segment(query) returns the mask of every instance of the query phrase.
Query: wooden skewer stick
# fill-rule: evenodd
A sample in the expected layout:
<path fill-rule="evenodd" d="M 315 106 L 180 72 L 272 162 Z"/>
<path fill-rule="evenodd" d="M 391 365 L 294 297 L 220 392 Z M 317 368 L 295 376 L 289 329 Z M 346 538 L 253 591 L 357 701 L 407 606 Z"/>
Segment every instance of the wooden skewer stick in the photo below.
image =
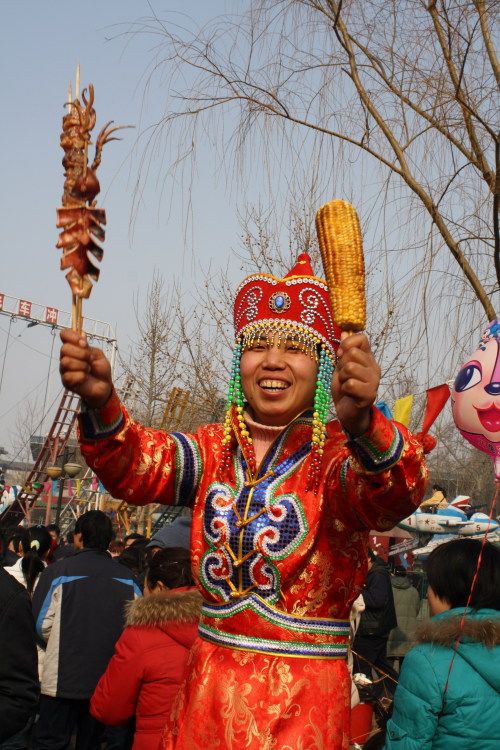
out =
<path fill-rule="evenodd" d="M 76 69 L 75 93 L 75 99 L 78 100 L 80 96 L 80 65 L 78 62 Z"/>
<path fill-rule="evenodd" d="M 82 331 L 83 317 L 82 313 L 83 299 L 81 296 L 77 295 L 76 302 L 77 302 L 77 306 L 76 310 L 77 314 L 77 331 L 80 332 Z"/>
<path fill-rule="evenodd" d="M 78 330 L 77 311 L 77 296 L 73 292 L 72 297 L 72 311 L 71 324 L 72 330 L 76 331 Z"/>

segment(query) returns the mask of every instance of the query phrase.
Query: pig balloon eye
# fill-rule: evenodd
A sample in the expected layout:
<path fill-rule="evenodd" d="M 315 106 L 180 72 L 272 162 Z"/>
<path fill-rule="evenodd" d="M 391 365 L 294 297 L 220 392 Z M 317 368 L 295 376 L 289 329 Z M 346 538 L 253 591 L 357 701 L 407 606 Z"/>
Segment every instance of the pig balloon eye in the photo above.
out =
<path fill-rule="evenodd" d="M 460 371 L 457 376 L 454 385 L 455 392 L 462 392 L 480 383 L 482 378 L 482 371 L 476 364 L 469 364 Z"/>

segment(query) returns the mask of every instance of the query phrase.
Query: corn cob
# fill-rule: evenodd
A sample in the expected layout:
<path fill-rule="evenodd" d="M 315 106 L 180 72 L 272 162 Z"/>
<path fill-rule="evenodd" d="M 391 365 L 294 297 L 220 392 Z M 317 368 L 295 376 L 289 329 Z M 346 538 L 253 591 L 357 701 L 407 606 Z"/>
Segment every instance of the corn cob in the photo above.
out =
<path fill-rule="evenodd" d="M 360 224 L 356 211 L 350 203 L 337 199 L 322 205 L 316 215 L 316 227 L 323 265 L 329 291 L 334 319 L 342 331 L 356 332 L 364 330 L 366 321 L 365 280 L 364 262 Z"/>

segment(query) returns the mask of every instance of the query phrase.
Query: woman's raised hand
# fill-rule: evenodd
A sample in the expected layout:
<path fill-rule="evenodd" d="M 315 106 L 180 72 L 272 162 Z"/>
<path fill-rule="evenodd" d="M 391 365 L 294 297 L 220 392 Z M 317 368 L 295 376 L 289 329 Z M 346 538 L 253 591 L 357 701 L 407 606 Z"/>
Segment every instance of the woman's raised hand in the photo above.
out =
<path fill-rule="evenodd" d="M 336 409 L 337 416 L 345 431 L 354 436 L 363 434 L 369 428 L 371 407 L 376 400 L 381 374 L 380 368 L 371 350 L 368 338 L 362 332 L 349 335 L 343 334 L 338 353 L 338 360 L 332 383 L 332 394 Z"/>
<path fill-rule="evenodd" d="M 101 349 L 89 346 L 86 335 L 66 328 L 61 333 L 61 339 L 63 343 L 60 354 L 60 372 L 63 385 L 80 396 L 90 408 L 99 408 L 105 405 L 111 395 L 113 388 L 110 363 Z"/>

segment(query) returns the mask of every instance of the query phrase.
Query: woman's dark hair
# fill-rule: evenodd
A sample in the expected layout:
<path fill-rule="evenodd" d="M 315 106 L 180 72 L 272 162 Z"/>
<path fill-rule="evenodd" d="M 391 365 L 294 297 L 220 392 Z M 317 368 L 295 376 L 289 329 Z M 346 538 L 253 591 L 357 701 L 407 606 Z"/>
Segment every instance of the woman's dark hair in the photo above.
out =
<path fill-rule="evenodd" d="M 5 544 L 7 549 L 12 543 L 13 550 L 17 556 L 21 556 L 23 551 L 22 548 L 22 543 L 25 538 L 26 530 L 24 529 L 16 529 L 16 530 L 7 535 Z"/>
<path fill-rule="evenodd" d="M 43 558 L 50 548 L 52 539 L 50 534 L 44 526 L 39 525 L 31 527 L 24 532 L 24 537 L 22 541 L 22 545 L 24 553 L 21 564 L 21 568 L 26 582 L 26 586 L 30 596 L 33 592 L 33 589 L 38 576 L 44 569 Z"/>
<path fill-rule="evenodd" d="M 446 492 L 444 487 L 438 484 L 433 484 L 432 487 L 432 489 L 436 491 L 441 491 L 446 497 Z"/>
<path fill-rule="evenodd" d="M 123 540 L 115 539 L 110 542 L 110 544 L 107 550 L 111 553 L 115 553 L 116 555 L 120 555 L 124 550 L 125 548 Z"/>
<path fill-rule="evenodd" d="M 440 545 L 433 550 L 429 556 L 426 565 L 428 584 L 439 598 L 449 603 L 451 608 L 466 607 L 476 570 L 478 558 L 481 551 L 482 541 L 477 539 L 456 539 Z M 500 610 L 500 549 L 487 541 L 483 547 L 481 563 L 469 606 L 475 610 L 486 608 Z"/>
<path fill-rule="evenodd" d="M 154 589 L 161 582 L 165 586 L 169 588 L 176 588 L 194 585 L 191 570 L 190 554 L 189 550 L 182 548 L 164 548 L 155 553 L 150 560 L 148 569 L 146 575 L 146 580 L 149 589 Z"/>
<path fill-rule="evenodd" d="M 131 539 L 133 544 L 134 543 L 138 541 L 147 541 L 147 537 L 137 532 L 132 532 L 126 536 L 124 541 L 126 545 Z"/>
<path fill-rule="evenodd" d="M 92 510 L 85 513 L 78 518 L 75 524 L 74 533 L 81 534 L 82 546 L 86 548 L 96 549 L 105 552 L 114 536 L 111 520 L 103 511 L 97 510 Z"/>
<path fill-rule="evenodd" d="M 147 565 L 147 551 L 146 546 L 147 540 L 142 541 L 141 540 L 127 547 L 125 547 L 116 559 L 130 570 L 139 581 L 142 589 L 144 582 L 144 578 Z"/>

